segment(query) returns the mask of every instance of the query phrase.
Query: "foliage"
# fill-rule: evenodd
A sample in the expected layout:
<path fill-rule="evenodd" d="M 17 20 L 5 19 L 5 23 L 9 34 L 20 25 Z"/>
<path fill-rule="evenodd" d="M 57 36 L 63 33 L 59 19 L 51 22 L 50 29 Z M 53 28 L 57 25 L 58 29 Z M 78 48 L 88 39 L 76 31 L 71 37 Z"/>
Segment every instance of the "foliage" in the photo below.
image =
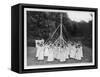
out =
<path fill-rule="evenodd" d="M 27 29 L 27 38 L 28 38 L 27 40 L 28 46 L 35 46 L 35 39 L 40 39 L 44 38 L 42 39 L 47 40 L 52 34 L 57 27 L 60 23 L 60 15 L 61 13 L 55 12 L 40 12 L 32 11 L 28 11 L 27 14 L 27 26 L 28 24 Z M 63 18 L 62 19 L 65 30 L 66 30 L 67 30 L 67 31 L 69 35 L 68 38 L 69 36 L 71 40 L 72 39 L 76 37 L 79 37 L 79 39 L 73 39 L 76 40 L 80 40 L 84 43 L 83 44 L 88 46 L 91 47 L 92 43 L 92 21 L 88 22 L 88 23 L 83 21 L 79 22 L 71 21 L 68 17 L 67 13 L 62 13 L 63 15 Z M 67 35 L 66 31 L 64 33 L 64 34 L 67 39 Z"/>

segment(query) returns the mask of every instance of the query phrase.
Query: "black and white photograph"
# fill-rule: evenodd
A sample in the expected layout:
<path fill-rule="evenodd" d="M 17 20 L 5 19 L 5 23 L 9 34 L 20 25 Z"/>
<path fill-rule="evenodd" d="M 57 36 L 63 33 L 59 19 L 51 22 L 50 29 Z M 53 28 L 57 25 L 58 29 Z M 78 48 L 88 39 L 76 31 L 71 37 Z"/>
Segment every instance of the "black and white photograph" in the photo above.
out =
<path fill-rule="evenodd" d="M 82 66 L 94 65 L 94 30 L 95 14 L 94 12 L 84 11 L 66 10 L 60 10 L 44 9 L 28 8 L 24 8 L 24 69 L 33 69 L 44 68 L 63 67 Z"/>
<path fill-rule="evenodd" d="M 12 14 L 11 18 L 12 24 L 11 31 L 12 35 L 11 39 L 12 43 L 11 45 L 12 49 L 11 56 L 11 70 L 20 73 L 26 73 L 45 72 L 59 71 L 72 70 L 91 69 L 97 69 L 98 67 L 98 49 L 97 51 L 98 45 L 98 19 L 98 10 L 97 8 L 79 7 L 58 6 L 45 5 L 25 4 L 18 4 L 13 6 L 12 7 Z"/>

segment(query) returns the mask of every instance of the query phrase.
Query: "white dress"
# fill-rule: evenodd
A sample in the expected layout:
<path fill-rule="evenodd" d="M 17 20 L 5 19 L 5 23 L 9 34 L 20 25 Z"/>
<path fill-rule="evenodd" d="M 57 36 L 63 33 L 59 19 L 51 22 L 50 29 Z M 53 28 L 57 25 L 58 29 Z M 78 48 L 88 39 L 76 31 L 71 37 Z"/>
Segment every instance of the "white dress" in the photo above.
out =
<path fill-rule="evenodd" d="M 83 55 L 82 47 L 78 48 L 77 47 L 76 57 L 74 57 L 78 60 L 82 60 L 80 59 L 84 56 Z"/>
<path fill-rule="evenodd" d="M 37 46 L 36 49 L 37 49 L 36 52 L 36 57 L 38 57 L 40 52 L 40 48 L 42 47 Z"/>
<path fill-rule="evenodd" d="M 58 47 L 55 47 L 54 50 L 54 58 L 57 59 L 58 59 L 58 54 L 59 50 Z"/>
<path fill-rule="evenodd" d="M 70 44 L 68 44 L 68 49 L 67 47 L 69 55 L 69 57 L 71 52 L 72 46 L 71 44 Z"/>
<path fill-rule="evenodd" d="M 53 55 L 56 60 L 57 58 L 56 59 L 57 56 L 57 47 L 54 47 L 53 51 Z"/>
<path fill-rule="evenodd" d="M 61 50 L 60 47 L 57 47 L 57 50 L 56 59 L 60 60 L 61 55 L 61 51 L 60 53 Z"/>
<path fill-rule="evenodd" d="M 44 47 L 40 47 L 39 50 L 38 56 L 38 60 L 44 60 Z"/>
<path fill-rule="evenodd" d="M 64 62 L 66 58 L 65 50 L 66 49 L 62 48 L 60 50 L 60 55 L 59 59 L 60 57 L 60 62 Z"/>
<path fill-rule="evenodd" d="M 76 54 L 76 48 L 73 44 L 73 46 L 71 46 L 70 55 L 71 58 L 75 58 Z"/>
<path fill-rule="evenodd" d="M 70 52 L 70 48 L 68 47 L 66 47 L 65 50 L 65 58 L 68 59 L 69 57 Z"/>
<path fill-rule="evenodd" d="M 46 45 L 44 51 L 44 56 L 48 56 L 49 52 L 49 47 L 50 46 Z"/>
<path fill-rule="evenodd" d="M 80 50 L 81 57 L 83 57 L 83 47 L 81 45 Z"/>
<path fill-rule="evenodd" d="M 48 57 L 47 61 L 54 61 L 54 59 L 53 48 L 49 48 L 48 55 Z"/>

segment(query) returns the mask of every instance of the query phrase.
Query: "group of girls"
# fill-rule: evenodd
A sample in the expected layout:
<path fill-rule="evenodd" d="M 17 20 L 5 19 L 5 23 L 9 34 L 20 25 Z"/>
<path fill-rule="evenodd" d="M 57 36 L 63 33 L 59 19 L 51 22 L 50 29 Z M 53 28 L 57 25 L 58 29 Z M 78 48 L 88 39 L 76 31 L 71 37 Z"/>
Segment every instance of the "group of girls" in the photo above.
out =
<path fill-rule="evenodd" d="M 68 59 L 72 58 L 78 60 L 82 60 L 83 54 L 83 48 L 81 43 L 79 42 L 68 42 L 67 45 L 61 45 L 63 46 L 59 45 L 49 44 L 45 44 L 45 45 L 41 43 L 37 43 L 37 47 L 35 48 L 37 48 L 36 55 L 37 59 L 40 60 L 44 60 L 45 56 L 47 59 L 45 60 L 49 61 L 60 60 L 58 61 L 63 62 L 67 60 Z"/>

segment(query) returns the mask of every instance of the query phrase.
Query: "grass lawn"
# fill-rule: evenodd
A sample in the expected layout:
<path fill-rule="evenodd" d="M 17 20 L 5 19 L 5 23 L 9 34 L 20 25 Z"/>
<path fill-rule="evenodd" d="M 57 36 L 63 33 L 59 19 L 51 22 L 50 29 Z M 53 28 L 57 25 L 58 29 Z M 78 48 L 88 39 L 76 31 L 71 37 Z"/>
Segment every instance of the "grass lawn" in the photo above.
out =
<path fill-rule="evenodd" d="M 37 49 L 34 47 L 28 47 L 27 50 L 27 64 L 28 66 L 37 65 L 42 65 L 46 64 L 44 65 L 53 64 L 65 64 L 72 63 L 70 64 L 75 63 L 87 63 L 92 62 L 92 50 L 89 48 L 85 46 L 83 48 L 83 54 L 84 58 L 83 56 L 82 60 L 80 60 L 80 61 L 75 59 L 71 59 L 71 58 L 66 60 L 65 62 L 60 62 L 59 60 L 55 60 L 51 62 L 46 61 L 47 59 L 45 56 L 44 60 L 40 61 L 38 61 L 36 57 L 35 58 L 36 52 Z"/>

